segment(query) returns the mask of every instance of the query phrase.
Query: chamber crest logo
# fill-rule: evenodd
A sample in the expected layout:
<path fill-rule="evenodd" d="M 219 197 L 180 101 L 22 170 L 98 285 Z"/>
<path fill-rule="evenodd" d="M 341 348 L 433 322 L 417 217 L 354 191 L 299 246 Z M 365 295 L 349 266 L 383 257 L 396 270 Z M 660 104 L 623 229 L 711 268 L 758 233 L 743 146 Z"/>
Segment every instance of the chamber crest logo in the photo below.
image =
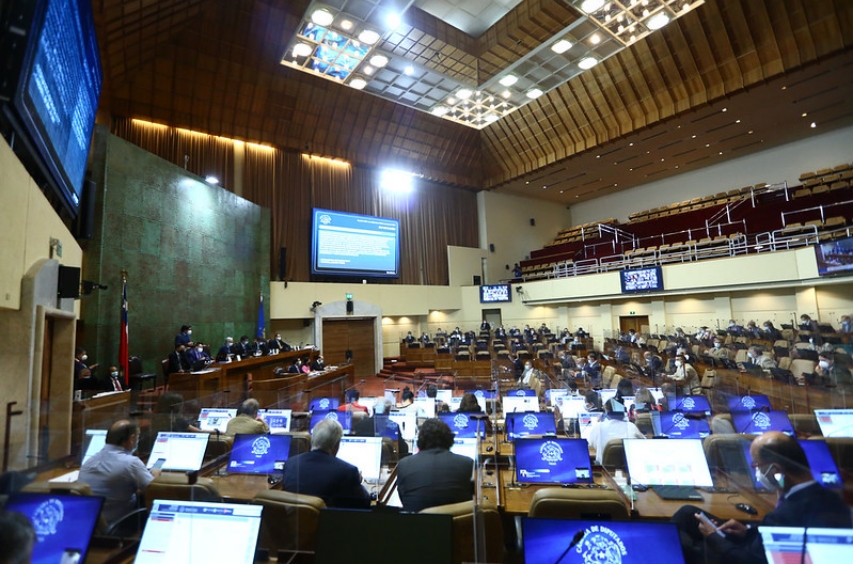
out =
<path fill-rule="evenodd" d="M 763 430 L 767 430 L 772 426 L 772 422 L 769 416 L 764 412 L 757 412 L 753 417 L 753 424 L 758 428 Z"/>
<path fill-rule="evenodd" d="M 683 431 L 690 426 L 690 424 L 686 417 L 680 412 L 676 412 L 673 416 L 672 421 L 673 426 L 677 428 L 682 431 Z"/>
<path fill-rule="evenodd" d="M 468 427 L 469 421 L 468 417 L 463 414 L 458 414 L 453 418 L 453 423 L 454 427 L 459 428 L 463 428 Z"/>
<path fill-rule="evenodd" d="M 687 397 L 683 400 L 682 405 L 684 409 L 691 409 L 691 410 L 696 406 L 695 401 L 692 397 Z"/>
<path fill-rule="evenodd" d="M 604 526 L 592 526 L 586 533 L 583 539 L 576 549 L 577 553 L 581 555 L 582 561 L 586 564 L 621 564 L 627 555 L 627 551 L 624 544 L 616 533 L 610 529 Z"/>
<path fill-rule="evenodd" d="M 330 404 L 330 400 L 327 398 L 322 398 L 319 402 L 318 404 L 319 408 L 325 410 L 325 409 L 329 409 Z"/>
<path fill-rule="evenodd" d="M 271 445 L 270 440 L 265 436 L 261 436 L 253 441 L 252 446 L 252 454 L 256 456 L 261 456 L 265 455 L 269 452 Z"/>
<path fill-rule="evenodd" d="M 323 214 L 319 216 L 319 220 L 321 224 L 325 225 L 329 225 L 332 221 L 332 219 L 330 215 L 326 214 Z"/>
<path fill-rule="evenodd" d="M 528 430 L 533 430 L 538 427 L 539 421 L 537 417 L 533 413 L 529 413 L 523 416 L 522 425 Z"/>
<path fill-rule="evenodd" d="M 56 534 L 58 525 L 63 521 L 64 515 L 64 506 L 60 500 L 53 498 L 41 503 L 33 514 L 32 523 L 39 541 L 41 542 L 45 537 Z"/>
<path fill-rule="evenodd" d="M 547 463 L 552 464 L 562 461 L 563 457 L 563 449 L 559 444 L 553 441 L 546 441 L 540 448 L 540 454 L 542 461 Z"/>
<path fill-rule="evenodd" d="M 336 421 L 338 421 L 338 414 L 333 411 L 326 414 L 325 419 L 330 419 Z"/>
<path fill-rule="evenodd" d="M 754 409 L 756 406 L 756 402 L 754 398 L 750 396 L 744 396 L 741 401 L 743 406 L 748 409 Z"/>

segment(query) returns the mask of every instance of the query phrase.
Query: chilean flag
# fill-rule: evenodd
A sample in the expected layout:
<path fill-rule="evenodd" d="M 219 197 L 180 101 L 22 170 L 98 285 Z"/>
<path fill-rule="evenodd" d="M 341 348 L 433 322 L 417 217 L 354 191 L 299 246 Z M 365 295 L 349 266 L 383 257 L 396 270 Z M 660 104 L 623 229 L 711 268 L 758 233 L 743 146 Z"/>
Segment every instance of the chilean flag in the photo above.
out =
<path fill-rule="evenodd" d="M 121 322 L 120 337 L 118 357 L 119 367 L 124 373 L 125 386 L 129 386 L 129 363 L 128 340 L 128 313 L 127 290 L 127 283 L 126 278 L 123 278 L 122 304 L 121 307 Z"/>

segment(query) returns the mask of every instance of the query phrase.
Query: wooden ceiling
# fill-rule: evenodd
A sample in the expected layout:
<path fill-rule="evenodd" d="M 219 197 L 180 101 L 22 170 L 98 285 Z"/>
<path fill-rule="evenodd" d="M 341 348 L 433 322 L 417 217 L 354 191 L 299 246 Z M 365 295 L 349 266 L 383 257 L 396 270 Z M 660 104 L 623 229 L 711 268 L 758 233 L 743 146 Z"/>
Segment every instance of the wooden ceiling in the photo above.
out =
<path fill-rule="evenodd" d="M 668 142 L 643 148 L 659 162 L 685 161 L 678 169 L 667 166 L 652 176 L 657 179 L 710 163 L 720 147 L 696 143 L 690 156 L 681 144 L 721 131 L 718 119 L 697 119 L 718 114 L 727 100 L 736 101 L 740 119 L 754 119 L 785 133 L 765 134 L 763 147 L 815 133 L 788 120 L 775 119 L 779 109 L 769 89 L 779 93 L 778 80 L 799 75 L 812 77 L 798 82 L 797 98 L 823 104 L 826 127 L 848 123 L 852 115 L 850 57 L 853 40 L 853 3 L 848 0 L 713 0 L 480 132 L 278 64 L 309 2 L 294 0 L 93 0 L 105 78 L 101 107 L 114 115 L 136 118 L 338 158 L 369 166 L 403 166 L 442 182 L 475 189 L 495 189 L 571 203 L 646 182 L 652 166 L 636 167 L 599 156 L 652 136 L 666 137 Z M 562 0 L 525 0 L 480 38 L 473 39 L 414 7 L 407 12 L 405 21 L 415 29 L 394 46 L 414 60 L 482 83 L 579 16 Z M 732 147 L 721 158 L 738 156 Z M 742 151 L 758 150 L 751 141 Z"/>

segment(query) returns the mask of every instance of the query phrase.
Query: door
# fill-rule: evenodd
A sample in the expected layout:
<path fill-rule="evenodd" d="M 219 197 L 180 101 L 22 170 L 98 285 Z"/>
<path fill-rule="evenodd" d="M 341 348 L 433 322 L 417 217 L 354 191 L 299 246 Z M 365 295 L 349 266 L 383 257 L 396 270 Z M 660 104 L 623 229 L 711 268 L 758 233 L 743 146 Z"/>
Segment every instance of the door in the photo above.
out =
<path fill-rule="evenodd" d="M 619 320 L 620 322 L 620 333 L 627 333 L 630 329 L 634 329 L 638 333 L 648 331 L 649 323 L 649 316 L 620 316 Z"/>
<path fill-rule="evenodd" d="M 502 317 L 500 308 L 496 308 L 494 309 L 482 309 L 482 315 L 481 319 L 485 319 L 490 323 L 493 330 L 499 327 L 502 323 Z"/>
<path fill-rule="evenodd" d="M 362 318 L 358 319 L 341 319 L 337 320 L 325 319 L 323 323 L 323 354 L 327 365 L 331 364 L 338 365 L 345 362 L 347 351 L 352 351 L 352 361 L 355 368 L 355 378 L 362 378 L 376 375 L 377 371 L 375 364 L 375 345 L 374 320 L 370 318 Z"/>

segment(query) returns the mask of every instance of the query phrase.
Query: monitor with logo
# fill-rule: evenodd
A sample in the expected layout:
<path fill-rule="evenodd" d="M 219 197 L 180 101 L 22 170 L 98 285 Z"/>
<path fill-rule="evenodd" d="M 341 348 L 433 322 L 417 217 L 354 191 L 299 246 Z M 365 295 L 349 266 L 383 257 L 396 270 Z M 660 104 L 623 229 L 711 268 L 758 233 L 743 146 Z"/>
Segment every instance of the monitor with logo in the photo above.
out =
<path fill-rule="evenodd" d="M 518 438 L 530 436 L 556 435 L 556 425 L 554 413 L 549 412 L 529 412 L 525 413 L 510 413 L 506 415 L 506 433 L 508 440 L 512 441 Z"/>
<path fill-rule="evenodd" d="M 104 499 L 100 497 L 57 494 L 27 493 L 12 494 L 6 504 L 4 509 L 21 513 L 29 519 L 35 530 L 36 537 L 31 563 L 36 564 L 53 564 L 69 562 L 80 563 L 85 561 L 92 535 L 96 526 Z"/>
<path fill-rule="evenodd" d="M 709 436 L 710 432 L 710 428 L 707 420 L 691 417 L 686 413 L 678 411 L 665 412 L 651 411 L 652 424 L 655 431 L 655 436 L 677 439 L 700 439 Z"/>
<path fill-rule="evenodd" d="M 217 430 L 221 433 L 225 433 L 229 420 L 237 416 L 237 409 L 221 408 L 202 408 L 200 412 L 199 419 L 200 424 L 199 428 L 204 431 L 211 432 Z"/>
<path fill-rule="evenodd" d="M 836 564 L 848 561 L 853 550 L 853 529 L 810 528 L 806 529 L 797 527 L 778 527 L 761 525 L 758 529 L 764 549 L 767 562 L 775 564 L 780 563 Z"/>
<path fill-rule="evenodd" d="M 272 434 L 282 434 L 290 431 L 292 415 L 292 410 L 288 409 L 260 409 L 257 416 L 264 421 L 268 426 Z"/>
<path fill-rule="evenodd" d="M 831 437 L 844 437 L 849 438 L 853 437 L 853 409 L 816 409 L 814 411 L 823 436 L 828 438 Z"/>
<path fill-rule="evenodd" d="M 166 471 L 195 471 L 200 469 L 210 436 L 208 433 L 193 433 L 159 432 L 152 448 L 147 464 L 147 468 L 159 468 Z"/>
<path fill-rule="evenodd" d="M 227 470 L 230 473 L 271 474 L 276 472 L 276 462 L 283 462 L 287 460 L 289 453 L 292 436 L 288 435 L 239 434 L 234 437 Z"/>
<path fill-rule="evenodd" d="M 138 564 L 155 564 L 185 562 L 227 562 L 231 564 L 253 564 L 263 509 L 261 505 L 168 500 L 154 500 L 139 546 L 134 562 Z"/>
<path fill-rule="evenodd" d="M 600 421 L 603 414 L 601 413 L 579 412 L 578 415 L 578 430 L 581 437 L 588 440 L 592 430 Z"/>
<path fill-rule="evenodd" d="M 627 465 L 632 483 L 649 486 L 663 486 L 672 485 L 679 486 L 712 487 L 713 483 L 701 439 L 684 439 L 676 441 L 635 439 L 623 439 Z"/>
<path fill-rule="evenodd" d="M 378 482 L 380 477 L 382 445 L 382 437 L 343 437 L 336 457 L 358 467 L 365 481 L 372 482 Z"/>
<path fill-rule="evenodd" d="M 734 395 L 729 397 L 727 402 L 730 412 L 746 411 L 747 412 L 764 410 L 769 412 L 772 408 L 768 396 L 760 394 L 753 394 L 749 395 Z"/>
<path fill-rule="evenodd" d="M 448 425 L 457 438 L 477 438 L 478 419 L 472 418 L 472 414 L 462 413 L 441 413 L 437 416 Z M 481 420 L 479 423 L 480 436 L 484 437 L 486 422 Z"/>
<path fill-rule="evenodd" d="M 517 481 L 521 483 L 542 483 L 555 484 L 592 483 L 592 470 L 587 441 L 583 439 L 553 438 L 529 438 L 515 440 L 516 472 Z"/>
<path fill-rule="evenodd" d="M 311 413 L 310 426 L 310 431 L 313 432 L 314 427 L 321 421 L 324 419 L 331 419 L 339 422 L 344 430 L 344 435 L 348 434 L 352 428 L 352 413 L 347 411 L 327 410 L 316 410 Z"/>
<path fill-rule="evenodd" d="M 736 433 L 760 435 L 768 431 L 778 431 L 793 436 L 795 435 L 793 427 L 789 420 L 787 412 L 782 410 L 773 410 L 769 411 L 758 411 L 753 413 L 747 412 L 736 412 L 732 413 L 732 418 Z"/>
<path fill-rule="evenodd" d="M 537 396 L 522 396 L 508 395 L 502 397 L 502 405 L 503 413 L 506 414 L 521 412 L 534 412 L 539 410 L 539 402 Z"/>
<path fill-rule="evenodd" d="M 825 441 L 819 440 L 797 440 L 803 449 L 807 459 L 812 476 L 816 482 L 829 489 L 842 489 L 843 485 L 839 470 Z M 743 441 L 742 446 L 743 457 L 741 474 L 745 471 L 751 478 L 754 486 L 757 490 L 767 489 L 757 479 L 752 469 L 753 460 L 750 451 L 751 442 Z"/>
<path fill-rule="evenodd" d="M 340 405 L 340 398 L 321 397 L 311 399 L 309 403 L 309 411 L 313 411 L 317 410 L 324 411 L 337 409 Z"/>
<path fill-rule="evenodd" d="M 471 458 L 472 460 L 476 460 L 477 448 L 477 438 L 457 438 L 454 439 L 454 443 L 451 448 L 451 452 Z"/>
<path fill-rule="evenodd" d="M 686 413 L 692 413 L 710 415 L 711 411 L 709 400 L 705 396 L 697 395 L 679 395 L 674 402 L 670 402 L 669 407 L 669 411 L 682 411 Z"/>
<path fill-rule="evenodd" d="M 599 396 L 600 400 L 603 406 L 611 398 L 615 397 L 617 390 L 615 389 L 601 389 L 595 391 Z"/>
<path fill-rule="evenodd" d="M 522 521 L 523 553 L 526 564 L 539 563 L 584 564 L 604 562 L 610 563 L 655 564 L 664 561 L 668 564 L 684 564 L 678 530 L 674 524 L 663 522 L 545 519 L 524 517 Z"/>

